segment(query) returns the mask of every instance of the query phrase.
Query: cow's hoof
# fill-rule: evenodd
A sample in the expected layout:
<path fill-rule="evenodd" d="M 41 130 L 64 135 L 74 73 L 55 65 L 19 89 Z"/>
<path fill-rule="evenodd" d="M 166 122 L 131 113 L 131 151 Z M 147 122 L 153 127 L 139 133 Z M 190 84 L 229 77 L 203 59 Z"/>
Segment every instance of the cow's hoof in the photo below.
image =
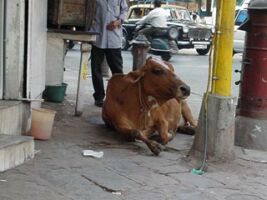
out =
<path fill-rule="evenodd" d="M 154 155 L 158 156 L 160 154 L 161 150 L 162 150 L 160 145 L 156 142 L 152 141 L 154 142 L 150 142 L 152 143 L 149 145 L 150 150 L 152 151 Z"/>

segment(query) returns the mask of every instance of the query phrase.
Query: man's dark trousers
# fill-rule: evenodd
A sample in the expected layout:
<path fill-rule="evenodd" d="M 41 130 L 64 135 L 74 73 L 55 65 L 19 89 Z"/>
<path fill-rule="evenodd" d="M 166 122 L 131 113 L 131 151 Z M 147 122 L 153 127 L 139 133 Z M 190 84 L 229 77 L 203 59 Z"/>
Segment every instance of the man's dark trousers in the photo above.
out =
<path fill-rule="evenodd" d="M 94 91 L 95 91 L 93 95 L 96 102 L 97 101 L 101 101 L 103 100 L 105 96 L 105 92 L 101 67 L 102 63 L 104 59 L 104 54 L 106 57 L 106 59 L 109 67 L 112 73 L 112 74 L 119 73 L 123 73 L 123 65 L 121 52 L 121 48 L 115 49 L 102 49 L 95 46 L 92 46 L 91 55 L 91 64 L 92 76 Z"/>

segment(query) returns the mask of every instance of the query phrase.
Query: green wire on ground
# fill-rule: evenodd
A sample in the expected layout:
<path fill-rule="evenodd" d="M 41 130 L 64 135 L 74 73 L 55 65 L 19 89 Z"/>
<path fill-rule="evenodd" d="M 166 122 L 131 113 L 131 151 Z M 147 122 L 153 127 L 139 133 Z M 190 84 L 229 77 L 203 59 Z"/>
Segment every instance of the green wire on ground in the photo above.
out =
<path fill-rule="evenodd" d="M 203 170 L 199 170 L 194 168 L 191 170 L 191 174 L 199 175 L 203 175 L 205 172 Z"/>
<path fill-rule="evenodd" d="M 211 50 L 210 48 L 209 59 L 209 66 L 208 77 L 208 81 L 205 95 L 203 99 L 204 101 L 204 108 L 205 116 L 204 114 L 205 120 L 205 124 L 204 143 L 204 147 L 203 158 L 201 166 L 197 169 L 193 168 L 191 171 L 191 174 L 199 175 L 203 175 L 205 173 L 204 169 L 206 165 L 207 167 L 207 157 L 208 139 L 208 101 L 208 95 L 210 91 L 212 76 L 213 72 L 212 63 L 213 60 L 212 59 L 214 44 L 214 37 L 212 37 Z"/>

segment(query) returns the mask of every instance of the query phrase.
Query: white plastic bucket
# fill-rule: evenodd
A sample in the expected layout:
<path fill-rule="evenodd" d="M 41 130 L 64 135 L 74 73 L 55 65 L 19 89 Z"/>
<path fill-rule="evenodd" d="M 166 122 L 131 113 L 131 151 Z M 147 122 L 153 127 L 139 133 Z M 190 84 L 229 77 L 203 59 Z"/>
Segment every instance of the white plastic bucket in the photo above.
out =
<path fill-rule="evenodd" d="M 32 111 L 32 116 L 31 131 L 31 135 L 36 139 L 44 140 L 48 140 L 51 136 L 54 120 L 54 118 L 56 113 L 57 112 L 52 110 L 41 108 L 33 108 Z"/>

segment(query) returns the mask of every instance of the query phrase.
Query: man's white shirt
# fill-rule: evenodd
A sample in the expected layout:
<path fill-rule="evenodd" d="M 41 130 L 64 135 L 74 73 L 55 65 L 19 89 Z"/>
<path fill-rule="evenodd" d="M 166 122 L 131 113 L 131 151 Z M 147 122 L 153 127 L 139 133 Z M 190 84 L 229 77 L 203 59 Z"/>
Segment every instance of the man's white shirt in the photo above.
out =
<path fill-rule="evenodd" d="M 148 15 L 144 16 L 138 23 L 139 24 L 149 24 L 153 27 L 161 27 L 159 28 L 167 27 L 167 18 L 169 15 L 168 11 L 160 7 L 161 8 L 156 8 L 149 12 Z"/>

